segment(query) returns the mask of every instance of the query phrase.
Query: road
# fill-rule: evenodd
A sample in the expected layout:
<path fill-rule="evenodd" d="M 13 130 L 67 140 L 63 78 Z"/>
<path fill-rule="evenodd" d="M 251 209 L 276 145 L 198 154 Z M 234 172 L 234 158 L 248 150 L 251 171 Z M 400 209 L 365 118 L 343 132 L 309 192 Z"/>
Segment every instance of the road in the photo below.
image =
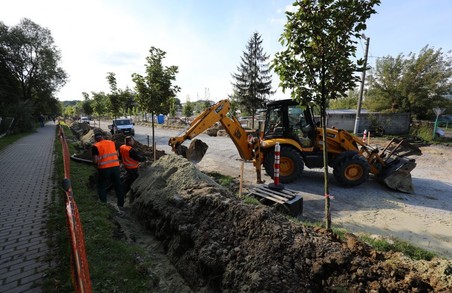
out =
<path fill-rule="evenodd" d="M 330 171 L 330 195 L 334 197 L 331 201 L 332 223 L 336 226 L 341 226 L 354 233 L 364 233 L 377 236 L 396 237 L 447 257 L 452 258 L 452 176 L 450 176 L 452 169 L 452 148 L 443 146 L 422 147 L 423 155 L 417 158 L 417 166 L 412 172 L 415 194 L 405 194 L 391 190 L 377 182 L 372 176 L 367 182 L 359 186 L 351 188 L 344 188 L 336 184 Z M 206 143 L 209 147 L 203 160 L 197 165 L 200 170 L 206 172 L 217 172 L 237 178 L 240 174 L 241 161 L 238 153 L 231 139 L 227 137 L 213 137 L 203 134 L 197 137 Z M 295 183 L 285 184 L 286 188 L 298 191 L 303 195 L 304 205 L 302 218 L 317 221 L 322 221 L 324 216 L 324 198 L 323 169 L 305 169 L 302 178 Z M 170 153 L 171 149 L 167 144 L 169 137 L 178 135 L 182 131 L 158 127 L 154 129 L 157 149 Z M 141 143 L 146 144 L 152 140 L 152 131 L 149 127 L 136 125 L 136 133 L 135 138 Z M 245 187 L 251 187 L 255 182 L 255 170 L 251 163 L 245 163 L 244 180 Z M 263 178 L 269 184 L 272 179 L 263 173 Z M 101 123 L 102 128 L 107 130 L 107 123 Z"/>

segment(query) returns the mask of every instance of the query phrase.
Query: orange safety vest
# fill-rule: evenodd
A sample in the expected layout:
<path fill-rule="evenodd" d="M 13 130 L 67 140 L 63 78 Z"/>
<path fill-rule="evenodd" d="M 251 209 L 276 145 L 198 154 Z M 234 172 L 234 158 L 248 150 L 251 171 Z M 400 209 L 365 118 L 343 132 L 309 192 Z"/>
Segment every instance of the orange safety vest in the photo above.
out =
<path fill-rule="evenodd" d="M 99 169 L 108 168 L 119 166 L 119 160 L 115 146 L 115 142 L 108 140 L 102 140 L 93 145 L 96 146 L 99 152 L 97 165 Z"/>
<path fill-rule="evenodd" d="M 129 152 L 132 148 L 132 146 L 123 145 L 121 146 L 120 147 L 120 152 L 123 164 L 126 169 L 135 169 L 139 167 L 139 162 L 135 160 L 130 157 Z"/>

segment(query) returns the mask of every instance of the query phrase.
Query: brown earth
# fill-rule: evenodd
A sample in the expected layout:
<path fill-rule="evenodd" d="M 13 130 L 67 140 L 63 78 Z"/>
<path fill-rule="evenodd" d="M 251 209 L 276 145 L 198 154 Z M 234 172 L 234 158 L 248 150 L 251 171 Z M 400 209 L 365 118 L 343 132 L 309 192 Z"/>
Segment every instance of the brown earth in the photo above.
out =
<path fill-rule="evenodd" d="M 117 220 L 128 240 L 148 248 L 149 255 L 161 260 L 161 267 L 152 269 L 154 281 L 162 292 L 187 292 L 191 290 L 197 292 L 450 292 L 452 285 L 452 262 L 437 258 L 431 261 L 413 261 L 399 254 L 377 252 L 350 233 L 343 239 L 324 229 L 310 227 L 276 212 L 272 207 L 248 204 L 235 197 L 233 192 L 220 186 L 211 178 L 197 169 L 193 164 L 179 156 L 166 155 L 141 171 L 128 196 L 132 202 L 128 205 L 131 217 Z M 123 138 L 115 139 L 118 144 Z M 155 249 L 158 245 L 162 250 Z"/>
<path fill-rule="evenodd" d="M 450 263 L 436 259 L 430 262 L 411 261 L 398 254 L 377 252 L 351 234 L 347 234 L 344 241 L 332 233 L 320 228 L 313 228 L 291 220 L 266 206 L 246 204 L 201 172 L 191 163 L 179 156 L 166 155 L 142 172 L 129 193 L 136 200 L 130 205 L 131 213 L 162 243 L 165 253 L 192 290 L 199 292 L 361 292 L 447 292 L 452 286 L 452 267 Z"/>

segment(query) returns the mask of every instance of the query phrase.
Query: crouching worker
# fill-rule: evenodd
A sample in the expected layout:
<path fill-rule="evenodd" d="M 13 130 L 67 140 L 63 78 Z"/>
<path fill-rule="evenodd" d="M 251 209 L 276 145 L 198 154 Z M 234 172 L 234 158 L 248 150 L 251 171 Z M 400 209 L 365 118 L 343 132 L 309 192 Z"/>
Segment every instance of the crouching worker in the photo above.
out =
<path fill-rule="evenodd" d="M 120 154 L 123 165 L 126 171 L 126 175 L 123 183 L 126 194 L 129 191 L 132 184 L 139 176 L 138 172 L 139 162 L 143 162 L 147 159 L 143 157 L 133 148 L 135 142 L 133 136 L 127 136 L 125 139 L 125 144 L 120 147 Z"/>
<path fill-rule="evenodd" d="M 101 133 L 95 133 L 95 139 L 96 143 L 92 146 L 93 163 L 97 164 L 98 172 L 98 193 L 100 201 L 106 203 L 107 199 L 106 186 L 109 178 L 113 185 L 117 196 L 117 206 L 120 214 L 124 214 L 124 194 L 123 187 L 121 183 L 119 166 L 120 166 L 117 150 L 113 141 L 104 139 Z"/>

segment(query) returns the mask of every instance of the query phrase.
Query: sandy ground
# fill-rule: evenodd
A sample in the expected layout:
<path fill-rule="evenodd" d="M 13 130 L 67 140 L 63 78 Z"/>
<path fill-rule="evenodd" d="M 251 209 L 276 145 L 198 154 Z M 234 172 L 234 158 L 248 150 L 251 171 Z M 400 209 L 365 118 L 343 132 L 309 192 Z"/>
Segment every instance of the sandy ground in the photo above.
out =
<path fill-rule="evenodd" d="M 452 161 L 448 159 L 452 156 L 452 148 L 441 146 L 422 147 L 423 155 L 417 158 L 417 166 L 412 172 L 415 194 L 405 194 L 391 190 L 382 185 L 372 178 L 367 182 L 357 187 L 351 188 L 345 188 L 338 186 L 334 180 L 330 169 L 330 195 L 334 196 L 331 202 L 332 220 L 333 225 L 343 227 L 354 233 L 364 233 L 377 236 L 396 237 L 437 253 L 442 256 L 452 259 Z M 199 169 L 206 172 L 217 172 L 234 177 L 239 177 L 241 164 L 238 153 L 231 140 L 227 137 L 210 137 L 203 134 L 197 137 L 207 143 L 209 147 L 205 157 L 198 165 Z M 298 191 L 304 197 L 304 206 L 302 218 L 311 220 L 322 221 L 324 216 L 324 204 L 323 169 L 305 169 L 303 177 L 295 183 L 287 184 L 286 188 Z M 169 137 L 176 136 L 181 130 L 155 129 L 157 149 L 170 152 L 167 142 Z M 255 184 L 255 172 L 252 163 L 244 163 L 244 193 Z M 136 139 L 142 143 L 147 144 L 148 136 L 152 133 L 149 128 L 136 126 Z M 268 176 L 263 176 L 267 183 L 272 182 Z"/>

